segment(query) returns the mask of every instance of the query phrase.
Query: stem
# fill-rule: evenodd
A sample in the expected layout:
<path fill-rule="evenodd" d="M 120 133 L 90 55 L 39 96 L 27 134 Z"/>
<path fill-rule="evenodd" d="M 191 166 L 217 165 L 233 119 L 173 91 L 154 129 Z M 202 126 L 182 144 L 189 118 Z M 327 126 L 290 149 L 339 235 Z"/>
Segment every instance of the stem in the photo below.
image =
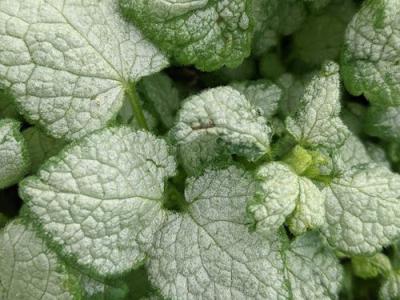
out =
<path fill-rule="evenodd" d="M 137 122 L 142 129 L 148 130 L 148 126 L 146 121 L 139 101 L 139 97 L 136 90 L 135 86 L 132 84 L 126 84 L 125 89 L 127 95 L 131 104 L 134 116 L 137 121 Z"/>

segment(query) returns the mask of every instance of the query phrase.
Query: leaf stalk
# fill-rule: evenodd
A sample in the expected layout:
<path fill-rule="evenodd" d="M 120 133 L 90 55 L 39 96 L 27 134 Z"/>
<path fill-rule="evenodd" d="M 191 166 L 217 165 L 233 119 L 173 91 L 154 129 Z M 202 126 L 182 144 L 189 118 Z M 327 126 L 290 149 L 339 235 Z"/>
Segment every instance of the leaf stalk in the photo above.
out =
<path fill-rule="evenodd" d="M 132 84 L 127 84 L 125 87 L 125 91 L 129 99 L 135 119 L 136 119 L 138 124 L 142 129 L 149 130 L 140 102 L 139 97 L 136 90 L 136 86 Z"/>

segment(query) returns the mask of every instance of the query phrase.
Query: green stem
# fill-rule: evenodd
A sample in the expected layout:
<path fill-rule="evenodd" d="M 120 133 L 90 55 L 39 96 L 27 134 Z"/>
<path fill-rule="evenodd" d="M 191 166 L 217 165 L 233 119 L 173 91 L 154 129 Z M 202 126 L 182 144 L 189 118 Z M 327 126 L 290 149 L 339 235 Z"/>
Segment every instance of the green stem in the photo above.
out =
<path fill-rule="evenodd" d="M 139 101 L 139 97 L 136 90 L 135 86 L 132 84 L 127 84 L 125 88 L 125 90 L 131 104 L 134 116 L 137 121 L 137 122 L 142 129 L 149 130 L 148 127 L 147 123 L 145 119 L 141 105 Z"/>

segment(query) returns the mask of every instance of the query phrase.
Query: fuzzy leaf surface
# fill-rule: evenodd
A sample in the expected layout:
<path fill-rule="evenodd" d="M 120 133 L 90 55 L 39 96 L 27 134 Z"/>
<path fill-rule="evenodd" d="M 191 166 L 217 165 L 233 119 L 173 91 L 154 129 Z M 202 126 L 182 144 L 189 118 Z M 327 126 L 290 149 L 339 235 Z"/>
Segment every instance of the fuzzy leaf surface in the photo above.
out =
<path fill-rule="evenodd" d="M 0 189 L 10 186 L 16 183 L 29 171 L 30 165 L 30 160 L 26 142 L 19 130 L 20 128 L 20 123 L 11 119 L 0 120 Z"/>
<path fill-rule="evenodd" d="M 298 300 L 308 297 L 315 299 L 332 299 L 339 292 L 341 277 L 341 268 L 332 252 L 326 249 L 320 241 L 318 236 L 304 235 L 291 244 L 283 234 L 275 233 L 265 236 L 248 230 L 245 216 L 242 209 L 254 192 L 254 182 L 249 174 L 235 167 L 231 167 L 225 170 L 209 171 L 197 179 L 189 179 L 185 194 L 188 205 L 186 212 L 171 214 L 162 229 L 157 233 L 147 266 L 151 280 L 165 298 L 180 299 L 283 299 L 292 298 Z M 302 275 L 298 275 L 300 269 Z"/>
<path fill-rule="evenodd" d="M 14 220 L 5 227 L 0 232 L 0 298 L 4 300 L 27 300 L 56 299 L 65 300 L 80 299 L 80 289 L 77 278 L 70 274 L 64 264 L 59 260 L 54 252 L 48 248 L 43 240 L 36 234 L 31 225 L 25 225 L 19 220 Z"/>
<path fill-rule="evenodd" d="M 165 216 L 162 206 L 165 179 L 173 175 L 175 171 L 175 163 L 173 157 L 169 155 L 166 143 L 150 134 L 125 127 L 116 127 L 97 132 L 66 148 L 58 155 L 48 160 L 40 169 L 37 175 L 28 178 L 20 184 L 20 193 L 29 209 L 29 216 L 42 227 L 52 242 L 56 244 L 63 255 L 74 260 L 79 264 L 103 276 L 117 274 L 127 271 L 141 263 L 145 256 L 144 251 L 152 240 L 153 235 L 163 221 Z"/>
<path fill-rule="evenodd" d="M 244 156 L 251 160 L 255 160 L 269 152 L 270 138 L 271 131 L 260 111 L 249 102 L 246 97 L 231 87 L 217 87 L 188 98 L 183 105 L 178 118 L 177 125 L 173 128 L 172 135 L 178 144 L 184 144 L 189 143 L 201 136 L 206 135 L 218 136 L 229 148 L 230 152 Z"/>
<path fill-rule="evenodd" d="M 149 43 L 135 27 L 123 21 L 119 15 L 116 0 L 68 0 L 64 1 L 52 0 L 0 0 L 0 86 L 9 88 L 14 96 L 19 111 L 31 122 L 39 125 L 54 137 L 70 140 L 77 139 L 108 124 L 122 105 L 125 87 L 129 81 L 136 82 L 142 77 L 159 71 L 168 64 L 167 60 L 153 45 Z"/>
<path fill-rule="evenodd" d="M 342 74 L 347 90 L 354 95 L 359 95 L 363 94 L 369 101 L 377 105 L 387 106 L 400 105 L 400 87 L 398 83 L 400 80 L 400 66 L 399 62 L 400 52 L 399 42 L 400 36 L 400 2 L 396 0 L 368 0 L 363 3 L 362 7 L 353 18 L 347 29 L 341 60 Z"/>
<path fill-rule="evenodd" d="M 205 71 L 217 70 L 223 66 L 236 67 L 250 54 L 250 49 L 252 33 L 251 6 L 249 0 L 228 0 L 224 1 L 216 0 L 209 1 L 205 0 L 174 0 L 170 1 L 158 0 L 120 0 L 120 5 L 124 14 L 134 22 L 150 39 L 171 56 L 179 63 L 184 65 L 193 64 L 199 69 Z"/>
<path fill-rule="evenodd" d="M 301 100 L 296 113 L 286 119 L 286 127 L 289 132 L 301 145 L 308 146 L 324 146 L 330 148 L 334 148 L 341 145 L 348 136 L 349 131 L 340 118 L 340 87 L 339 68 L 337 64 L 332 62 L 324 63 L 321 71 L 311 79 L 311 81 L 305 89 L 304 95 Z"/>
<path fill-rule="evenodd" d="M 323 227 L 323 231 L 330 244 L 340 251 L 353 255 L 366 254 L 372 254 L 388 244 L 400 235 L 400 175 L 391 172 L 388 168 L 374 164 L 364 164 L 352 168 L 344 172 L 337 178 L 332 181 L 329 187 L 325 187 L 326 199 L 325 205 L 327 225 Z"/>

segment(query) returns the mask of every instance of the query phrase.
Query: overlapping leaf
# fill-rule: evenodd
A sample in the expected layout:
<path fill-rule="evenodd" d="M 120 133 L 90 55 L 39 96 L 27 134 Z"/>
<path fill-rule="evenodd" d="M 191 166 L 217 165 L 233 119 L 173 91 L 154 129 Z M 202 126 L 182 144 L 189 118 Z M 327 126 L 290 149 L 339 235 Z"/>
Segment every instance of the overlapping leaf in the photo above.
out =
<path fill-rule="evenodd" d="M 326 197 L 326 219 L 327 225 L 323 227 L 323 231 L 331 245 L 341 251 L 351 255 L 366 254 L 371 254 L 379 250 L 384 246 L 390 244 L 392 240 L 400 236 L 400 175 L 393 173 L 386 167 L 372 164 L 364 164 L 352 168 L 346 171 L 331 182 L 330 186 L 325 188 Z"/>
<path fill-rule="evenodd" d="M 20 126 L 19 122 L 9 119 L 0 120 L 0 189 L 7 187 L 16 183 L 29 171 L 30 165 L 30 159 L 26 143 L 22 135 L 19 130 Z"/>
<path fill-rule="evenodd" d="M 269 152 L 271 130 L 268 126 L 265 119 L 257 109 L 242 94 L 230 87 L 220 87 L 211 89 L 189 98 L 186 101 L 183 105 L 179 115 L 177 124 L 173 129 L 172 135 L 179 145 L 189 143 L 204 135 L 210 135 L 219 137 L 225 143 L 232 153 L 242 155 L 252 160 L 257 159 Z"/>
<path fill-rule="evenodd" d="M 123 11 L 148 37 L 169 54 L 180 64 L 193 64 L 199 69 L 208 71 L 215 70 L 225 65 L 231 67 L 238 66 L 250 52 L 250 48 L 252 32 L 251 11 L 250 1 L 244 0 L 211 1 L 201 0 L 175 0 L 171 1 L 157 0 L 121 0 L 120 3 Z"/>
<path fill-rule="evenodd" d="M 341 275 L 341 268 L 332 252 L 325 248 L 316 234 L 304 235 L 290 244 L 286 238 L 280 234 L 274 233 L 267 236 L 249 232 L 246 223 L 246 219 L 241 209 L 254 191 L 254 186 L 250 175 L 234 166 L 224 170 L 207 172 L 199 179 L 190 179 L 187 185 L 186 198 L 188 205 L 187 210 L 179 214 L 175 213 L 170 215 L 165 225 L 156 235 L 154 247 L 150 252 L 148 267 L 151 280 L 164 297 L 175 299 L 228 299 L 303 299 L 309 297 L 315 299 L 334 299 L 340 287 Z"/>
<path fill-rule="evenodd" d="M 97 129 L 104 127 L 115 116 L 122 104 L 124 92 L 128 81 L 136 81 L 144 76 L 158 71 L 167 65 L 167 60 L 156 48 L 146 41 L 137 29 L 122 20 L 118 13 L 116 0 L 64 1 L 48 0 L 0 0 L 0 85 L 10 89 L 15 98 L 18 109 L 28 120 L 43 127 L 49 134 L 57 138 L 77 139 Z"/>
<path fill-rule="evenodd" d="M 330 148 L 334 148 L 343 144 L 349 133 L 348 128 L 344 125 L 339 116 L 340 110 L 340 87 L 339 70 L 338 65 L 332 62 L 324 63 L 321 71 L 313 77 L 311 81 L 306 88 L 300 104 L 294 116 L 287 118 L 286 123 L 287 130 L 301 145 L 314 147 L 317 146 L 324 146 Z"/>
<path fill-rule="evenodd" d="M 78 283 L 78 279 L 68 271 L 67 267 L 57 258 L 56 254 L 49 249 L 44 242 L 35 232 L 30 225 L 25 225 L 19 220 L 15 220 L 0 231 L 0 298 L 4 300 L 30 300 L 53 299 L 67 300 L 80 299 L 82 292 Z"/>
<path fill-rule="evenodd" d="M 398 84 L 400 77 L 400 66 L 399 62 L 400 52 L 398 45 L 398 41 L 400 37 L 400 2 L 396 0 L 369 0 L 364 2 L 362 7 L 352 20 L 347 29 L 344 48 L 342 54 L 341 65 L 344 82 L 348 91 L 355 95 L 359 95 L 364 94 L 366 98 L 374 104 L 387 106 L 400 104 L 400 88 Z"/>
<path fill-rule="evenodd" d="M 47 234 L 53 243 L 58 245 L 63 255 L 101 275 L 112 275 L 127 271 L 142 262 L 145 256 L 145 251 L 151 243 L 153 235 L 164 219 L 165 214 L 162 208 L 162 203 L 165 179 L 175 173 L 175 163 L 173 157 L 169 155 L 166 143 L 150 134 L 143 132 L 136 132 L 129 128 L 121 127 L 102 130 L 83 139 L 79 142 L 68 147 L 41 167 L 37 175 L 24 180 L 20 186 L 20 193 L 29 209 L 29 215 Z"/>

